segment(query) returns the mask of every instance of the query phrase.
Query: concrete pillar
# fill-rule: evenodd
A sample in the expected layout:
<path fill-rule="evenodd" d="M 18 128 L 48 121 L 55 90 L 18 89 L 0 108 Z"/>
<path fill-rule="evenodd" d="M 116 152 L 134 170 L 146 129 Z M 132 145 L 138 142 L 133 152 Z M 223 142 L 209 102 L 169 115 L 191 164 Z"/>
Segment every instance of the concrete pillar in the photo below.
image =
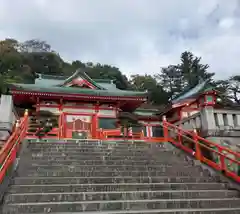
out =
<path fill-rule="evenodd" d="M 240 126 L 240 114 L 236 114 L 236 125 L 239 126 Z"/>
<path fill-rule="evenodd" d="M 227 125 L 231 127 L 234 127 L 233 114 L 227 114 Z"/>
<path fill-rule="evenodd" d="M 214 115 L 214 108 L 210 106 L 207 106 L 203 108 L 200 113 L 201 115 L 201 125 L 203 130 L 214 130 L 216 129 L 216 125 Z"/>
<path fill-rule="evenodd" d="M 217 123 L 219 127 L 225 126 L 224 125 L 223 114 L 221 113 L 217 113 L 217 117 L 216 120 L 217 118 L 217 122 L 216 125 Z"/>
<path fill-rule="evenodd" d="M 15 122 L 14 120 L 13 107 L 13 103 L 12 96 L 10 95 L 3 95 L 1 96 L 0 111 L 0 129 L 3 130 L 11 131 L 12 127 Z"/>

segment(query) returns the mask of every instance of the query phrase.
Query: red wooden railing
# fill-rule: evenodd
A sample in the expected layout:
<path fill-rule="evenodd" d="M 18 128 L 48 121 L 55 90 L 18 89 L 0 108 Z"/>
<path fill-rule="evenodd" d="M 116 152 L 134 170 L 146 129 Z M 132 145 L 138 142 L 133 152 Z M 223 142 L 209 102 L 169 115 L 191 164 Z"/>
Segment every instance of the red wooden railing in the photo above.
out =
<path fill-rule="evenodd" d="M 26 110 L 23 118 L 19 121 L 18 120 L 12 134 L 4 145 L 0 151 L 0 182 L 1 184 L 3 180 L 10 165 L 11 166 L 15 160 L 20 147 L 20 145 L 23 139 L 25 138 L 28 126 L 28 111 Z"/>
<path fill-rule="evenodd" d="M 166 142 L 170 142 L 179 148 L 192 155 L 196 157 L 195 158 L 213 168 L 216 170 L 221 171 L 222 173 L 240 183 L 240 153 L 233 151 L 229 148 L 225 147 L 201 137 L 197 133 L 195 129 L 193 132 L 186 131 L 166 121 L 165 117 L 163 120 L 164 136 Z M 235 169 L 232 169 L 231 166 L 236 166 Z M 209 157 L 206 153 L 207 153 L 213 156 Z M 184 143 L 187 142 L 188 144 Z M 192 146 L 189 145 L 192 144 Z"/>
<path fill-rule="evenodd" d="M 149 142 L 164 142 L 164 137 L 150 137 L 144 136 L 144 135 L 143 131 L 136 132 L 132 132 L 125 130 L 123 135 L 120 127 L 119 129 L 112 129 L 108 130 L 100 129 L 97 130 L 97 138 L 103 140 L 108 140 L 106 139 L 115 140 L 121 140 L 125 139 L 132 140 L 145 140 Z"/>
<path fill-rule="evenodd" d="M 119 136 L 121 136 L 121 129 L 120 128 L 118 129 L 112 129 L 106 130 L 102 130 L 103 134 L 103 135 L 105 139 L 108 138 Z"/>

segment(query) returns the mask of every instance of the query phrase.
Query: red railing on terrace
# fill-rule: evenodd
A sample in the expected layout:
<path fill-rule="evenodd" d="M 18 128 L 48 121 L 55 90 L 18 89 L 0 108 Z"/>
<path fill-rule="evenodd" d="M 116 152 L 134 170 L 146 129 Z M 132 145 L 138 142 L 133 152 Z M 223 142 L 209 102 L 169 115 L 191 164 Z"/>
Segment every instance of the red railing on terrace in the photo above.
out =
<path fill-rule="evenodd" d="M 165 117 L 163 120 L 164 135 L 166 142 L 170 142 L 179 148 L 192 155 L 201 162 L 206 164 L 214 169 L 219 171 L 238 182 L 240 182 L 240 152 L 233 151 L 229 148 L 225 147 L 201 137 L 198 135 L 196 129 L 192 132 L 184 130 L 166 121 Z"/>
<path fill-rule="evenodd" d="M 11 135 L 0 151 L 0 184 L 1 184 L 9 168 L 14 162 L 17 156 L 18 150 L 19 152 L 20 145 L 24 138 L 25 138 L 28 126 L 28 111 L 26 110 L 23 118 L 21 118 L 21 120 L 17 122 L 12 134 Z"/>
<path fill-rule="evenodd" d="M 144 132 L 142 131 L 135 132 L 137 131 L 124 130 L 124 133 L 122 133 L 121 128 L 117 128 L 119 129 L 107 129 L 109 130 L 99 129 L 97 131 L 97 138 L 103 140 L 127 140 L 125 139 L 132 140 L 145 140 L 149 142 L 164 142 L 164 137 L 154 137 L 144 136 Z"/>

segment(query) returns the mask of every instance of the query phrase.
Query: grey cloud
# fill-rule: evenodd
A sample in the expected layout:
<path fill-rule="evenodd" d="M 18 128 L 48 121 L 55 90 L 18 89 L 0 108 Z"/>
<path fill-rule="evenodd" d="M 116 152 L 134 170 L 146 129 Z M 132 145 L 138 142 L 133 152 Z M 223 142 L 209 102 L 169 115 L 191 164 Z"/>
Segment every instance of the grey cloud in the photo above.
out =
<path fill-rule="evenodd" d="M 2 0 L 0 4 L 0 37 L 12 37 L 22 40 L 33 38 L 39 38 L 47 41 L 67 59 L 92 60 L 116 65 L 128 73 L 154 73 L 159 71 L 160 67 L 177 62 L 182 51 L 190 50 L 197 54 L 201 54 L 205 62 L 210 64 L 212 71 L 217 73 L 218 77 L 238 73 L 239 67 L 236 54 L 240 54 L 238 43 L 240 33 L 239 12 L 240 7 L 238 0 L 232 0 L 230 5 L 226 0 L 205 1 L 197 0 L 187 0 L 183 1 L 173 0 L 164 1 L 154 0 L 104 0 L 100 1 L 92 0 L 24 0 L 20 1 L 8 0 Z"/>

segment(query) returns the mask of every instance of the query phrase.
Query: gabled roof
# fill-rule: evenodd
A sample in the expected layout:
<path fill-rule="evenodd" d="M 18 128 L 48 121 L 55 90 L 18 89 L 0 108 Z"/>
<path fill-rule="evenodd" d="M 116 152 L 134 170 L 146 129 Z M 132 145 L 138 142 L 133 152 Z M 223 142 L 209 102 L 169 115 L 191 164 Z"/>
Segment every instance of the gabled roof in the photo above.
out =
<path fill-rule="evenodd" d="M 84 84 L 88 86 L 89 88 L 94 89 L 105 90 L 105 88 L 104 88 L 96 82 L 89 77 L 86 73 L 79 69 L 73 74 L 73 75 L 66 79 L 63 83 L 58 85 L 58 86 L 63 87 L 61 86 L 66 86 L 76 84 Z"/>
<path fill-rule="evenodd" d="M 71 77 L 72 80 L 74 76 L 76 78 L 79 73 L 77 72 L 76 72 L 71 76 L 70 77 L 64 76 L 47 75 L 43 74 L 37 74 L 38 78 L 35 79 L 35 85 L 39 86 L 40 87 L 45 87 L 57 86 L 63 85 L 65 81 Z M 97 88 L 101 88 L 109 90 L 119 90 L 114 83 L 113 80 L 105 79 L 93 79 L 91 80 L 97 83 L 99 87 Z"/>
<path fill-rule="evenodd" d="M 94 90 L 85 88 L 71 87 L 59 87 L 55 86 L 47 87 L 41 86 L 43 87 L 38 87 L 37 85 L 33 84 L 11 84 L 11 88 L 17 90 L 23 91 L 42 92 L 48 93 L 75 94 L 83 94 L 99 96 L 118 96 L 139 97 L 143 97 L 147 95 L 145 92 L 137 92 L 133 91 L 117 90 L 118 91 L 102 90 L 96 89 Z"/>
<path fill-rule="evenodd" d="M 38 87 L 45 86 L 43 87 L 47 86 L 50 87 L 56 85 L 62 84 L 65 81 L 66 77 L 64 76 L 47 75 L 44 74 L 37 74 L 38 78 L 35 79 L 35 85 L 40 86 Z"/>
<path fill-rule="evenodd" d="M 175 111 L 176 108 L 179 108 L 185 106 L 185 105 L 193 103 L 199 96 L 208 92 L 212 92 L 213 91 L 217 92 L 214 87 L 210 84 L 209 80 L 206 80 L 201 82 L 194 87 L 192 88 L 188 88 L 181 93 L 173 100 L 172 99 L 172 103 L 168 105 L 166 105 L 165 109 L 161 111 L 159 111 L 158 115 L 161 115 L 159 116 L 166 114 L 166 113 Z"/>
<path fill-rule="evenodd" d="M 10 84 L 10 91 L 16 91 L 13 93 L 19 93 L 24 92 L 25 94 L 29 93 L 34 94 L 42 94 L 40 93 L 49 94 L 57 94 L 63 96 L 63 94 L 71 94 L 71 96 L 80 96 L 84 97 L 89 96 L 99 97 L 97 96 L 106 97 L 115 97 L 119 100 L 123 100 L 125 96 L 129 100 L 140 100 L 145 101 L 148 93 L 147 92 L 143 92 L 129 91 L 117 89 L 115 85 L 112 81 L 106 80 L 100 80 L 99 83 L 90 78 L 85 72 L 81 70 L 77 70 L 73 75 L 67 78 L 47 75 L 43 75 L 39 74 L 39 78 L 35 80 L 35 84 Z"/>
<path fill-rule="evenodd" d="M 172 104 L 175 104 L 181 102 L 186 99 L 190 99 L 195 97 L 207 91 L 212 91 L 214 90 L 212 86 L 209 84 L 209 80 L 206 80 L 199 83 L 199 84 L 194 87 L 189 89 L 189 88 L 185 90 L 181 93 L 173 100 L 172 99 Z"/>

